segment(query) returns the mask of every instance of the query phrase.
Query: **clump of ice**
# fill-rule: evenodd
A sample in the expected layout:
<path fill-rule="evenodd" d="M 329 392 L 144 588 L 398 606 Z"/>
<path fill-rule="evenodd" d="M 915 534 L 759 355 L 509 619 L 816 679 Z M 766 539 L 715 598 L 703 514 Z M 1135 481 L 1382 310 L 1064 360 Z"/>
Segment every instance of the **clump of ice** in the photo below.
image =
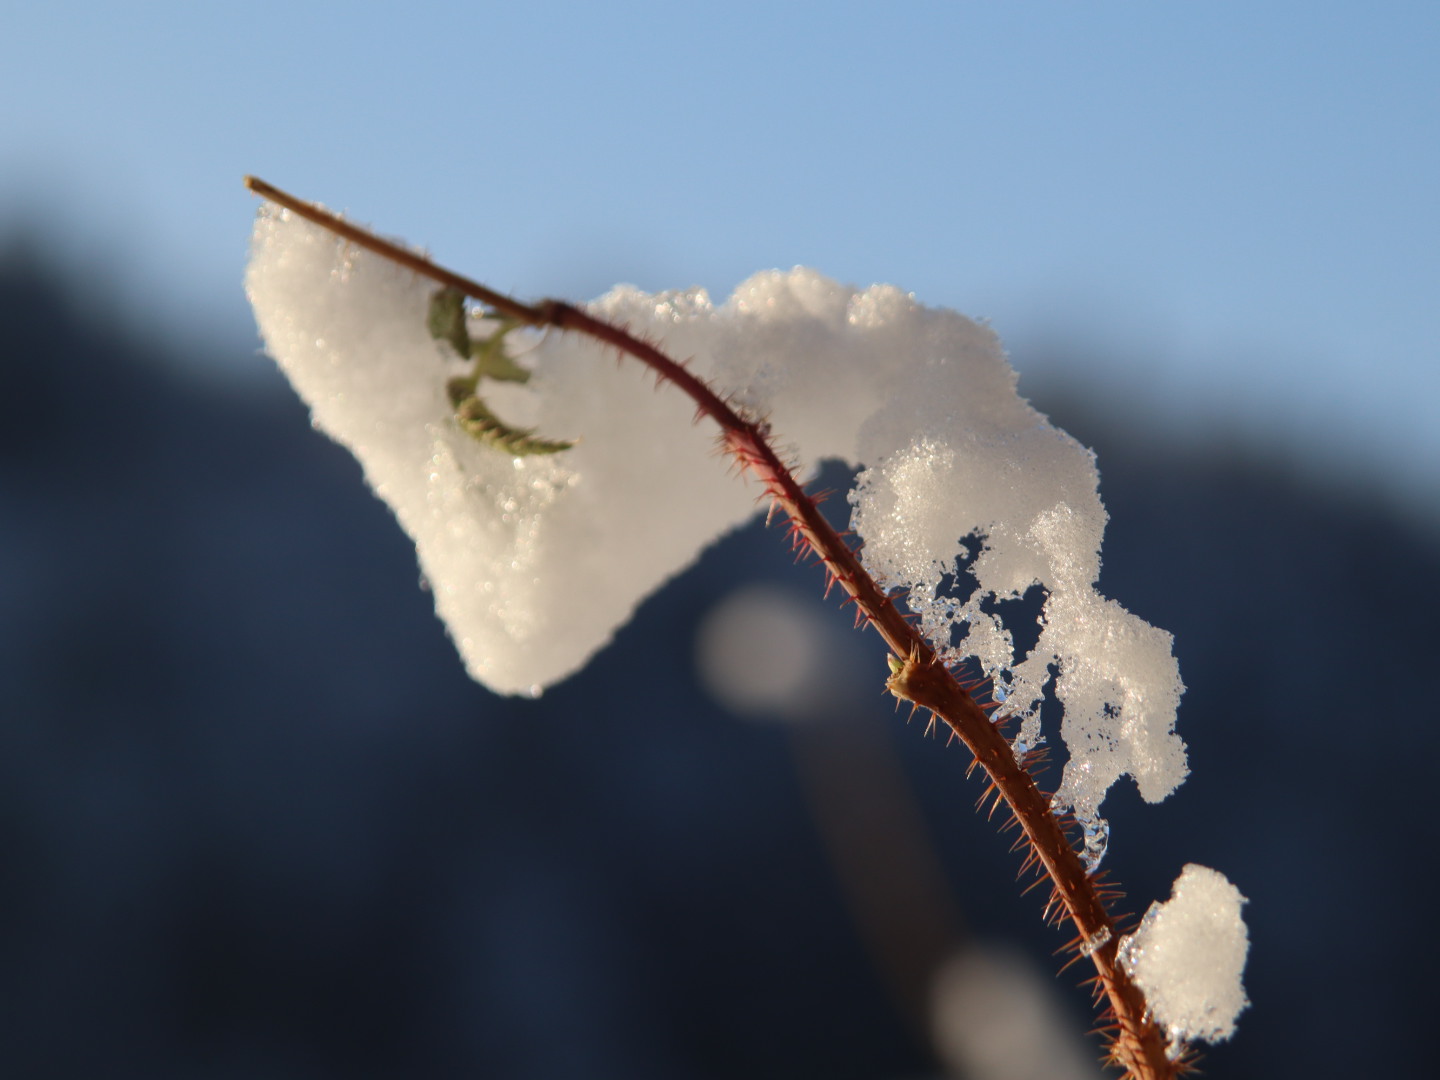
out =
<path fill-rule="evenodd" d="M 427 330 L 427 309 L 436 286 L 378 256 L 356 249 L 292 214 L 266 206 L 256 222 L 246 286 L 266 346 L 311 408 L 313 425 L 353 451 L 376 493 L 388 503 L 415 544 L 422 571 L 432 586 L 437 608 L 473 678 L 500 692 L 534 694 L 578 669 L 627 620 L 640 600 L 689 563 L 706 544 L 754 514 L 756 496 L 715 461 L 713 433 L 691 422 L 693 411 L 673 390 L 657 392 L 635 367 L 620 368 L 602 349 L 575 335 L 515 336 L 519 362 L 534 373 L 526 385 L 483 382 L 479 391 L 496 413 L 515 426 L 536 426 L 542 436 L 582 440 L 562 455 L 514 457 L 480 443 L 457 426 L 444 383 L 468 368 Z"/>
<path fill-rule="evenodd" d="M 1093 456 L 1022 400 L 1000 344 L 990 329 L 951 311 L 928 309 L 891 285 L 856 291 L 807 269 L 758 273 L 717 306 L 703 290 L 650 295 L 622 285 L 589 307 L 661 346 L 742 406 L 768 418 L 785 445 L 811 466 L 831 457 L 864 467 L 852 498 L 866 566 L 886 587 L 904 587 L 927 635 L 948 660 L 976 656 L 1022 721 L 1017 745 L 1035 745 L 1047 682 L 1065 709 L 1061 733 L 1071 753 L 1055 801 L 1085 824 L 1090 866 L 1103 854 L 1105 830 L 1097 808 L 1114 779 L 1128 772 L 1150 802 L 1164 798 L 1186 774 L 1184 745 L 1172 730 L 1181 684 L 1169 638 L 1095 592 L 1104 523 Z M 473 677 L 503 693 L 534 693 L 578 669 L 650 593 L 718 536 L 752 516 L 759 489 L 736 482 L 714 456 L 714 431 L 692 423 L 692 404 L 586 338 L 558 333 L 512 335 L 513 353 L 534 375 L 526 385 L 481 382 L 480 393 L 498 416 L 547 438 L 581 440 L 555 456 L 512 458 L 469 437 L 454 421 L 444 382 L 462 369 L 427 333 L 426 308 L 435 286 L 284 211 L 266 207 L 256 223 L 247 287 L 266 346 L 311 406 L 314 425 L 354 451 L 372 484 L 412 537 L 441 614 Z M 1047 592 L 1039 643 L 1022 659 L 992 605 L 1039 585 Z M 983 545 L 969 569 L 977 588 L 963 603 L 940 588 L 964 556 L 967 536 Z"/>
<path fill-rule="evenodd" d="M 1187 864 L 1175 883 L 1170 901 L 1152 904 L 1135 933 L 1121 939 L 1118 957 L 1142 990 L 1157 1021 L 1165 1027 L 1173 1044 L 1200 1039 L 1215 1043 L 1233 1036 L 1238 1014 L 1249 1004 L 1241 981 L 1248 949 L 1248 935 L 1240 910 L 1246 899 L 1220 872 L 1195 864 Z"/>
<path fill-rule="evenodd" d="M 1097 809 L 1113 782 L 1128 772 L 1148 802 L 1164 799 L 1187 774 L 1184 745 L 1172 729 L 1182 687 L 1169 636 L 1096 592 L 1104 515 L 1093 456 L 1014 394 L 972 392 L 957 358 L 941 355 L 932 370 L 907 377 L 904 396 L 867 423 L 863 459 L 875 463 L 861 473 L 854 496 L 853 526 L 865 541 L 862 561 L 882 585 L 903 588 L 926 633 L 949 661 L 973 656 L 996 685 L 1007 714 L 1021 719 L 1017 744 L 1029 748 L 1040 742 L 1040 713 L 1048 684 L 1064 708 L 1061 735 L 1070 752 L 1055 799 L 1056 809 L 1072 809 L 1087 834 L 1087 860 L 1092 870 L 1104 852 L 1107 831 Z M 993 611 L 995 601 L 1020 598 L 1037 583 L 1046 591 L 1039 640 L 1023 659 L 1016 656 L 1012 632 Z M 962 603 L 942 587 L 964 557 L 961 540 L 976 535 L 984 542 L 969 571 L 978 587 Z M 949 643 L 961 626 L 964 639 Z"/>

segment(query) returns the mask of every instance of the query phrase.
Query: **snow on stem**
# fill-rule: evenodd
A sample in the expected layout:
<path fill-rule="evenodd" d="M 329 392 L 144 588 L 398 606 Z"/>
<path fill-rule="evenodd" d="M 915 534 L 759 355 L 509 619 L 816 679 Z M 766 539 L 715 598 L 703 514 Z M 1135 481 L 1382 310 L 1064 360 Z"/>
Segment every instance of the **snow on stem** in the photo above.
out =
<path fill-rule="evenodd" d="M 672 383 L 694 401 L 698 413 L 720 426 L 724 449 L 760 481 L 769 497 L 788 515 L 795 544 L 812 552 L 826 568 L 827 588 L 838 584 L 857 608 L 857 622 L 876 628 L 893 656 L 887 688 L 897 697 L 940 718 L 967 747 L 990 780 L 981 801 L 991 796 L 1010 810 L 1007 826 L 1020 829 L 1016 847 L 1027 849 L 1022 871 L 1032 871 L 1051 884 L 1046 919 L 1057 925 L 1068 918 L 1077 933 L 1067 947 L 1075 961 L 1088 956 L 1094 966 L 1097 1003 L 1103 998 L 1110 1057 L 1137 1080 L 1162 1080 L 1183 1071 L 1186 1061 L 1169 1058 L 1165 1033 L 1148 1014 L 1145 995 L 1116 956 L 1120 937 L 1106 903 L 1118 895 L 1100 876 L 1089 873 L 1065 832 L 1065 820 L 1053 813 L 1051 796 L 1042 791 L 990 716 L 862 565 L 856 553 L 820 512 L 817 500 L 806 492 L 772 442 L 767 423 L 744 415 L 683 365 L 625 329 L 557 300 L 529 305 L 473 281 L 251 176 L 244 179 L 249 190 L 346 240 L 477 301 L 499 317 L 538 328 L 550 327 L 585 335 L 641 362 L 662 382 Z"/>

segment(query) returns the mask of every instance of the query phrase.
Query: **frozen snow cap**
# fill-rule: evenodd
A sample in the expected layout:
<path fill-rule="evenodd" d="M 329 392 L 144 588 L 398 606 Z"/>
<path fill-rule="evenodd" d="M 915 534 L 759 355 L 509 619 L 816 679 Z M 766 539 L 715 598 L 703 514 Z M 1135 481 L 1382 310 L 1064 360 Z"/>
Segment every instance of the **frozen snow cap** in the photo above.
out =
<path fill-rule="evenodd" d="M 1239 1013 L 1249 1004 L 1241 981 L 1248 950 L 1248 935 L 1240 910 L 1246 899 L 1220 872 L 1195 864 L 1187 864 L 1174 885 L 1170 901 L 1152 904 L 1135 933 L 1120 940 L 1119 959 L 1143 990 L 1158 1022 L 1166 1028 L 1173 1043 L 1201 1039 L 1212 1043 L 1232 1037 Z"/>
<path fill-rule="evenodd" d="M 1093 456 L 1018 396 L 1015 375 L 991 329 L 951 311 L 927 308 L 891 285 L 854 290 L 807 269 L 758 273 L 718 305 L 701 289 L 650 295 L 622 285 L 588 307 L 660 346 L 743 407 L 768 418 L 786 448 L 811 465 L 833 457 L 863 468 L 851 497 L 865 565 L 884 587 L 904 588 L 924 630 L 946 661 L 975 656 L 1021 720 L 1018 749 L 1039 741 L 1040 703 L 1050 692 L 1065 706 L 1062 734 L 1071 751 L 1056 800 L 1088 826 L 1092 866 L 1103 851 L 1104 831 L 1095 809 L 1114 779 L 1128 772 L 1148 801 L 1160 800 L 1186 776 L 1184 745 L 1172 730 L 1181 687 L 1169 637 L 1095 592 L 1104 523 Z M 445 381 L 464 369 L 427 331 L 426 312 L 435 285 L 268 204 L 257 218 L 246 285 L 266 347 L 311 407 L 314 425 L 355 452 L 370 483 L 414 540 L 441 615 L 473 677 L 501 693 L 533 693 L 573 673 L 601 648 L 644 597 L 691 562 L 708 543 L 754 515 L 759 489 L 736 481 L 714 454 L 714 431 L 692 422 L 692 404 L 587 338 L 558 332 L 510 334 L 513 353 L 531 380 L 486 388 L 486 403 L 510 422 L 579 444 L 551 457 L 512 457 L 467 435 L 456 423 Z M 1039 644 L 1021 657 L 991 602 L 1021 595 L 1037 584 L 1046 594 Z M 969 597 L 946 594 L 941 581 L 964 567 L 974 587 Z M 965 538 L 981 546 L 968 567 Z"/>

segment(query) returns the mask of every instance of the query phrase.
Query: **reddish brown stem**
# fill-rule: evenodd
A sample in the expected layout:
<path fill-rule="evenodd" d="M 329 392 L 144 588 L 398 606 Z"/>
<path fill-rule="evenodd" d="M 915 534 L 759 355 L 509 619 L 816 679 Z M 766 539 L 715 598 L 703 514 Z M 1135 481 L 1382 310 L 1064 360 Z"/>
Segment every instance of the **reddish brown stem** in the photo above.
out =
<path fill-rule="evenodd" d="M 899 663 L 887 685 L 894 695 L 938 715 L 965 744 L 989 777 L 991 791 L 1006 803 L 1029 851 L 1025 865 L 1041 868 L 1053 886 L 1046 916 L 1069 919 L 1078 933 L 1070 948 L 1090 958 L 1096 970 L 1097 995 L 1108 999 L 1110 1058 L 1138 1080 L 1166 1080 L 1176 1075 L 1179 1067 L 1167 1057 L 1165 1036 L 1147 1013 L 1144 995 L 1117 960 L 1118 932 L 1098 882 L 1088 874 L 1049 803 L 990 717 L 864 569 L 854 551 L 832 527 L 774 449 L 767 424 L 744 417 L 680 363 L 623 329 L 557 300 L 530 306 L 487 288 L 252 177 L 245 178 L 250 190 L 343 237 L 527 325 L 554 327 L 586 335 L 636 359 L 693 399 L 699 412 L 720 426 L 727 449 L 762 482 L 824 565 L 831 580 L 841 586 L 857 606 L 863 620 L 878 631 Z"/>

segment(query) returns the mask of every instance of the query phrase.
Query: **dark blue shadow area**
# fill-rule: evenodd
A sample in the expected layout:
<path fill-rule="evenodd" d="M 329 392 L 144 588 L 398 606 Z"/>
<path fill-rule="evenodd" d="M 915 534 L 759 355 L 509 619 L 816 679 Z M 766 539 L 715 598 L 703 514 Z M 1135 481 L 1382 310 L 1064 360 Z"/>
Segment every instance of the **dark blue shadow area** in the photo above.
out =
<path fill-rule="evenodd" d="M 315 434 L 279 376 L 244 390 L 183 380 L 156 359 L 163 346 L 123 339 L 34 263 L 13 254 L 0 275 L 0 689 L 0 1064 L 14 1077 L 356 1077 L 875 1078 L 932 1075 L 938 1067 L 858 939 L 808 806 L 791 736 L 779 727 L 737 723 L 700 690 L 692 660 L 695 622 L 737 582 L 767 577 L 821 593 L 818 571 L 793 568 L 782 535 L 755 527 L 730 538 L 654 599 L 586 671 L 531 703 L 498 698 L 468 681 L 420 587 L 412 549 L 347 454 Z M 1435 544 L 1382 508 L 1305 487 L 1243 454 L 1205 460 L 1122 444 L 1076 412 L 1077 435 L 1098 445 L 1111 519 L 1103 591 L 1177 636 L 1193 776 L 1168 804 L 1144 808 L 1129 789 L 1113 794 L 1110 866 L 1140 906 L 1163 896 L 1186 860 L 1219 867 L 1250 897 L 1252 1007 L 1235 1042 L 1209 1055 L 1211 1076 L 1417 1075 L 1434 947 L 1421 908 L 1433 885 L 1433 829 L 1424 786 L 1438 740 L 1431 672 L 1440 581 Z M 1061 940 L 1040 927 L 1036 897 L 1019 898 L 1007 845 L 973 811 L 964 752 L 905 728 L 879 693 L 885 663 L 874 641 L 874 728 L 899 753 L 969 934 L 1012 936 L 1043 963 Z"/>

